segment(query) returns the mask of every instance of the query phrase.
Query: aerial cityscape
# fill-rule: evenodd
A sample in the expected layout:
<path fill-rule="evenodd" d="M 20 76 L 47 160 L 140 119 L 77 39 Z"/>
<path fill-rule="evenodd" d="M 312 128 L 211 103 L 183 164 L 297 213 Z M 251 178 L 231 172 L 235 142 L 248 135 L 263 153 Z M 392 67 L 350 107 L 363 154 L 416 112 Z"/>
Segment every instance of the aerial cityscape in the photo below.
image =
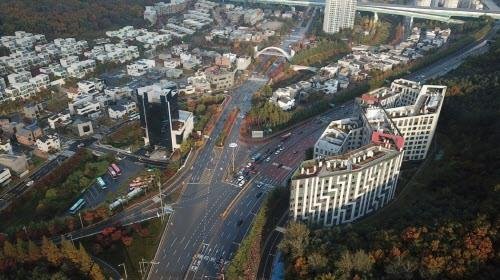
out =
<path fill-rule="evenodd" d="M 500 279 L 500 96 L 500 0 L 169 0 L 63 0 L 4 0 L 0 2 L 0 236 L 0 279 L 148 279 L 152 280 L 231 279 Z"/>

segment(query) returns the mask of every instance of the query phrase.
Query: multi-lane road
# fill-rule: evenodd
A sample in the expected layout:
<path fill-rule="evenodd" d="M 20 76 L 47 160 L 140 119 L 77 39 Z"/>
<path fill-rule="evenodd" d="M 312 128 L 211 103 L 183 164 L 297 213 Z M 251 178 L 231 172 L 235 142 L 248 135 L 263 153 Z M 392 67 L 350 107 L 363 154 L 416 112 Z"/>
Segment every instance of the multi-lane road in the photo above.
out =
<path fill-rule="evenodd" d="M 273 166 L 274 171 L 260 170 L 251 178 L 247 178 L 249 182 L 245 186 L 240 187 L 231 181 L 232 157 L 235 152 L 236 162 L 245 162 L 253 151 L 245 144 L 239 141 L 239 130 L 245 114 L 251 108 L 251 96 L 267 82 L 267 78 L 254 75 L 233 91 L 230 99 L 204 146 L 198 154 L 194 163 L 180 181 L 184 186 L 184 191 L 178 202 L 174 206 L 174 211 L 162 237 L 154 259 L 154 265 L 150 268 L 148 279 L 197 279 L 209 277 L 216 277 L 219 270 L 218 264 L 227 263 L 250 226 L 252 215 L 256 213 L 262 200 L 264 188 L 268 188 L 282 180 L 291 172 L 292 167 L 288 166 L 274 167 L 273 162 L 269 162 L 268 166 Z M 238 147 L 234 148 L 227 147 L 217 147 L 215 143 L 231 110 L 237 107 L 241 110 L 225 143 L 238 143 Z M 281 46 L 286 49 L 292 43 L 303 38 L 306 28 L 296 28 L 283 42 Z M 258 181 L 264 181 L 268 183 L 267 187 L 257 189 L 254 184 Z M 286 153 L 279 155 L 286 158 Z"/>

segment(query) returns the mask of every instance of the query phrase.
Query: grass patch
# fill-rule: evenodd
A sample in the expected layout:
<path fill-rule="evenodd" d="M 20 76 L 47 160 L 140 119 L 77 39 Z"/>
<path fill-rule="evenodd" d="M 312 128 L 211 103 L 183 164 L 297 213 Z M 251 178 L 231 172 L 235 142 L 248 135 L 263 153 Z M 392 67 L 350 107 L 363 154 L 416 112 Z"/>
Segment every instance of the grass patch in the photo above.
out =
<path fill-rule="evenodd" d="M 124 149 L 131 148 L 129 149 L 133 152 L 137 150 L 144 145 L 143 138 L 143 133 L 141 128 L 139 122 L 132 122 L 134 123 L 124 125 L 115 132 L 105 138 L 104 141 L 105 143 L 117 148 Z"/>

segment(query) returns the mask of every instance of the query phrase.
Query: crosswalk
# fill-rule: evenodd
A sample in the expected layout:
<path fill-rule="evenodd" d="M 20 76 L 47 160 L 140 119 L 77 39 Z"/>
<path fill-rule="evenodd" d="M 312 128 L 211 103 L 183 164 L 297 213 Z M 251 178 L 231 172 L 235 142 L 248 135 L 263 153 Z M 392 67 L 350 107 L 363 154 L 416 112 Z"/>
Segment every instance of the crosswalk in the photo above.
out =
<path fill-rule="evenodd" d="M 199 252 L 195 255 L 191 264 L 188 271 L 194 272 L 198 271 L 199 267 L 204 263 L 210 263 L 215 264 L 222 265 L 222 261 L 224 261 L 223 265 L 227 265 L 228 261 L 226 259 L 225 261 L 226 251 L 223 246 L 219 244 L 215 244 L 215 246 L 210 246 L 209 244 L 203 243 Z"/>

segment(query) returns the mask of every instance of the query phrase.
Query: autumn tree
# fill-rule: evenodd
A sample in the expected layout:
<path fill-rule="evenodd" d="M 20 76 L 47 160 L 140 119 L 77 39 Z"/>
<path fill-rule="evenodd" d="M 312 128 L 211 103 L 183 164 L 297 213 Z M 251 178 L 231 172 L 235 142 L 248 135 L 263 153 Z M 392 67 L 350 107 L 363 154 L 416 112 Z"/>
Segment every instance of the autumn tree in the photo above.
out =
<path fill-rule="evenodd" d="M 37 262 L 42 256 L 40 249 L 33 241 L 29 240 L 28 243 L 28 260 L 32 262 Z"/>

